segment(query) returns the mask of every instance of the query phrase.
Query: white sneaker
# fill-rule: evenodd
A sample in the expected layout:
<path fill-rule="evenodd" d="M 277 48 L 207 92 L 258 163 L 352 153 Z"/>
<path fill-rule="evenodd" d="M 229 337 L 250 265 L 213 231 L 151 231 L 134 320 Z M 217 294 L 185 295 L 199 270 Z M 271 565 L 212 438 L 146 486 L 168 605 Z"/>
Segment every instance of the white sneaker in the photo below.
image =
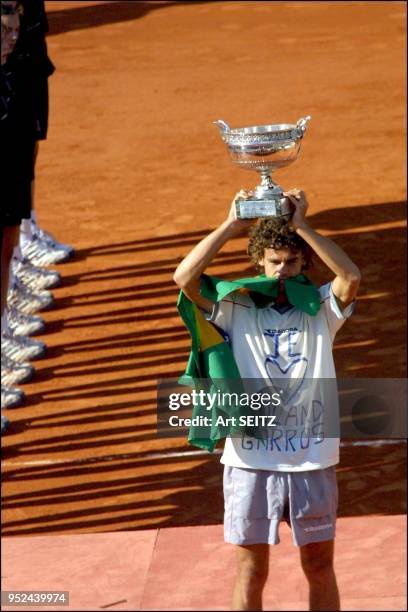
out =
<path fill-rule="evenodd" d="M 41 240 L 38 235 L 34 235 L 31 241 L 23 245 L 21 248 L 22 255 L 24 259 L 28 259 L 33 265 L 41 267 L 47 266 L 62 262 L 70 258 L 70 254 L 65 249 L 50 245 L 50 244 Z"/>
<path fill-rule="evenodd" d="M 13 335 L 22 336 L 31 336 L 42 332 L 45 328 L 45 321 L 39 316 L 25 314 L 15 308 L 13 308 L 8 311 L 7 319 L 9 327 Z"/>
<path fill-rule="evenodd" d="M 35 266 L 28 260 L 22 262 L 15 258 L 12 258 L 12 267 L 14 275 L 19 279 L 20 279 L 25 286 L 34 291 L 55 287 L 59 285 L 61 281 L 61 276 L 57 271 Z"/>
<path fill-rule="evenodd" d="M 33 377 L 35 370 L 33 366 L 27 362 L 17 362 L 2 354 L 1 359 L 1 384 L 9 387 L 15 384 L 27 382 L 29 380 Z"/>
<path fill-rule="evenodd" d="M 1 336 L 1 352 L 6 356 L 18 362 L 22 362 L 39 358 L 45 355 L 46 350 L 46 346 L 44 342 L 36 340 L 23 336 L 16 336 L 3 332 Z"/>
<path fill-rule="evenodd" d="M 8 387 L 1 385 L 1 408 L 10 408 L 19 406 L 23 402 L 25 395 L 23 391 L 17 388 Z"/>
<path fill-rule="evenodd" d="M 7 295 L 7 305 L 10 309 L 15 308 L 24 313 L 25 314 L 32 314 L 38 311 L 48 308 L 53 304 L 54 300 L 52 293 L 46 290 L 39 292 L 33 292 L 26 287 L 19 279 L 15 279 Z"/>
<path fill-rule="evenodd" d="M 37 224 L 32 221 L 31 224 L 31 231 L 33 236 L 37 236 L 43 242 L 55 249 L 62 249 L 71 257 L 74 255 L 75 251 L 73 247 L 69 245 L 58 242 L 54 236 L 48 232 L 40 228 Z"/>

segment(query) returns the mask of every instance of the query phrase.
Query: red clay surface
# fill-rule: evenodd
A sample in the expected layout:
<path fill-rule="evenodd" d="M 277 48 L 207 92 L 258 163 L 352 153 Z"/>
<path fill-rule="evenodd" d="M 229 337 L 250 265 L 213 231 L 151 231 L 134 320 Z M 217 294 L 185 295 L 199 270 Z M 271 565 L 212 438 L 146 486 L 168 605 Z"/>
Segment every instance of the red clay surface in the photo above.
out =
<path fill-rule="evenodd" d="M 69 610 L 207 610 L 230 610 L 230 600 L 234 581 L 235 551 L 233 546 L 223 543 L 223 525 L 211 525 L 199 527 L 182 527 L 114 533 L 48 536 L 3 539 L 2 553 L 6 561 L 2 590 L 23 590 L 69 591 Z M 357 518 L 340 518 L 338 522 L 338 535 L 336 539 L 336 573 L 341 595 L 341 609 L 345 611 L 406 611 L 405 542 L 400 533 L 406 529 L 406 516 L 370 516 Z M 291 611 L 307 609 L 308 592 L 307 583 L 299 564 L 299 550 L 293 546 L 289 526 L 282 524 L 280 530 L 281 544 L 270 548 L 270 576 L 265 587 L 264 610 Z M 43 606 L 42 610 L 62 610 L 60 606 Z M 29 605 L 23 609 L 36 611 L 40 608 Z M 3 606 L 3 610 L 15 611 L 15 607 Z M 358 529 L 358 546 L 356 546 L 356 529 Z"/>
<path fill-rule="evenodd" d="M 300 116 L 313 116 L 298 161 L 275 176 L 284 187 L 302 186 L 310 199 L 310 219 L 315 228 L 334 238 L 361 267 L 363 279 L 355 314 L 336 337 L 335 354 L 338 376 L 395 377 L 405 376 L 405 242 L 405 2 L 296 2 L 98 3 L 48 2 L 50 29 L 49 54 L 58 69 L 50 80 L 50 125 L 48 141 L 41 144 L 37 172 L 37 207 L 40 224 L 77 249 L 75 260 L 59 267 L 64 283 L 55 291 L 56 307 L 46 313 L 48 356 L 37 364 L 36 380 L 25 387 L 27 404 L 8 413 L 13 426 L 3 440 L 3 534 L 9 536 L 109 532 L 182 525 L 210 525 L 222 522 L 221 468 L 218 455 L 177 453 L 194 450 L 182 440 L 157 440 L 155 429 L 156 378 L 180 375 L 188 355 L 189 340 L 175 309 L 177 292 L 171 277 L 178 262 L 201 237 L 223 220 L 235 191 L 258 183 L 258 176 L 234 168 L 212 121 L 222 117 L 233 126 L 296 121 Z M 344 447 L 339 467 L 340 517 L 404 513 L 405 445 Z M 242 276 L 252 273 L 245 252 L 244 238 L 227 245 L 210 269 L 213 274 Z M 332 277 L 318 265 L 311 275 L 317 281 Z"/>

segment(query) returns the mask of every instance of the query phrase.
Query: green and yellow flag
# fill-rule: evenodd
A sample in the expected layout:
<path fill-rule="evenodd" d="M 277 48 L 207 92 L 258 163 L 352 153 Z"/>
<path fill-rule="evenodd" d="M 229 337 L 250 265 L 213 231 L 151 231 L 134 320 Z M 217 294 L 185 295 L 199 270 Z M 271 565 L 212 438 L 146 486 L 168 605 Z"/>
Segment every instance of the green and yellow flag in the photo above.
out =
<path fill-rule="evenodd" d="M 230 346 L 212 323 L 207 320 L 197 305 L 191 302 L 181 290 L 177 305 L 178 311 L 191 336 L 191 351 L 184 374 L 179 379 L 179 383 L 197 388 L 201 386 L 204 379 L 211 383 L 211 393 L 225 393 L 232 390 L 236 393 L 244 392 L 241 376 Z M 268 278 L 264 275 L 231 281 L 227 281 L 204 274 L 201 279 L 200 294 L 215 302 L 219 302 L 231 293 L 243 289 L 249 292 L 257 307 L 262 307 L 278 297 L 280 280 Z M 239 406 L 227 407 L 217 405 L 212 409 L 211 418 L 212 425 L 205 429 L 191 426 L 188 439 L 189 443 L 212 452 L 218 440 L 240 430 L 232 427 L 216 426 L 217 416 L 224 413 L 229 417 L 239 417 Z M 312 316 L 316 315 L 320 307 L 320 297 L 318 289 L 302 274 L 284 281 L 287 298 L 291 304 Z M 203 407 L 197 406 L 193 408 L 192 418 L 202 413 Z"/>

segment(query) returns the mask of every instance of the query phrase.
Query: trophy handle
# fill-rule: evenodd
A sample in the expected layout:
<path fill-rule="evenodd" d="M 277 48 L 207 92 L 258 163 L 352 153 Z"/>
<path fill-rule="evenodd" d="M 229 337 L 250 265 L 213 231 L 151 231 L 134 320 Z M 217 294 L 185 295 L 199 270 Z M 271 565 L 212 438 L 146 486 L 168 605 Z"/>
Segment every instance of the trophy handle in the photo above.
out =
<path fill-rule="evenodd" d="M 304 133 L 306 129 L 307 124 L 310 120 L 312 116 L 307 116 L 304 118 L 302 118 L 297 121 L 295 129 L 292 132 L 293 137 L 297 139 L 303 138 Z"/>
<path fill-rule="evenodd" d="M 219 128 L 221 134 L 228 132 L 230 132 L 230 128 L 228 124 L 223 120 L 220 119 L 216 121 L 211 122 L 214 124 Z"/>

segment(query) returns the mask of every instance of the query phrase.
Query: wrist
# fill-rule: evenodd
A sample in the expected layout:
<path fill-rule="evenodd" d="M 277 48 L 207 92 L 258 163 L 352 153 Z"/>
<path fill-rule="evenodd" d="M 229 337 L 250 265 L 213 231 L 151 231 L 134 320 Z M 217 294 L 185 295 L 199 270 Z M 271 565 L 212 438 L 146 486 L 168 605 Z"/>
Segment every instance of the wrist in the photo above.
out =
<path fill-rule="evenodd" d="M 238 219 L 228 218 L 221 224 L 220 228 L 229 235 L 233 236 L 238 234 L 242 232 L 244 228 L 242 224 Z"/>
<path fill-rule="evenodd" d="M 300 233 L 311 229 L 311 226 L 305 221 L 307 220 L 303 220 L 294 224 L 293 223 L 294 230 L 295 228 L 296 233 Z"/>

